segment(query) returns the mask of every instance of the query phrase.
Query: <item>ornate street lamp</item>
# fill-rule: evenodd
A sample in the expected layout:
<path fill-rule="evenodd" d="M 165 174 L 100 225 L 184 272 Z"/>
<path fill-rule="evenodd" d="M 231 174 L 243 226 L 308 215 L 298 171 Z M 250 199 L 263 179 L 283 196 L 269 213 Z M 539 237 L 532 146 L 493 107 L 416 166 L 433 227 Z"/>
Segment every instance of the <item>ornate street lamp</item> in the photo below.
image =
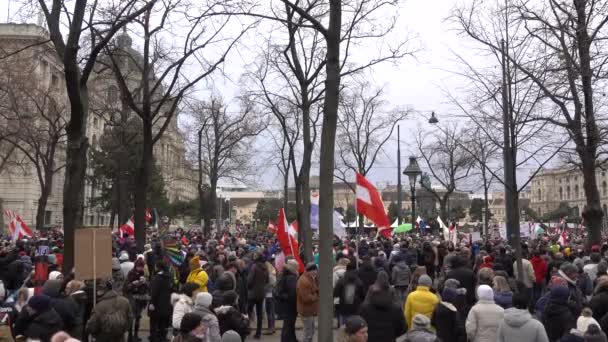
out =
<path fill-rule="evenodd" d="M 403 174 L 407 176 L 409 179 L 410 188 L 411 192 L 411 201 L 412 205 L 411 212 L 411 223 L 413 226 L 415 219 L 415 190 L 417 176 L 421 176 L 422 172 L 418 164 L 415 156 L 409 156 L 409 165 L 404 169 Z"/>
<path fill-rule="evenodd" d="M 429 117 L 428 123 L 431 124 L 437 124 L 439 121 L 436 116 L 434 111 L 433 111 L 430 118 Z"/>

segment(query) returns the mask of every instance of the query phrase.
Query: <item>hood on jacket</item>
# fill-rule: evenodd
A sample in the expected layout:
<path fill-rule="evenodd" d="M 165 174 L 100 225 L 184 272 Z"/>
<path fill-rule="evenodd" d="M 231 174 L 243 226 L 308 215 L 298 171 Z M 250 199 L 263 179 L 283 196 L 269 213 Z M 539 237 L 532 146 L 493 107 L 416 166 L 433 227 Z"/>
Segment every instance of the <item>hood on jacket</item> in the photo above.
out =
<path fill-rule="evenodd" d="M 223 305 L 218 307 L 213 311 L 218 315 L 227 314 L 230 310 L 235 309 L 231 306 Z"/>
<path fill-rule="evenodd" d="M 369 303 L 373 306 L 381 310 L 387 310 L 391 308 L 393 304 L 393 300 L 391 297 L 389 292 L 385 291 L 372 290 L 369 294 Z"/>
<path fill-rule="evenodd" d="M 193 304 L 193 302 L 191 298 L 184 294 L 171 293 L 171 304 L 174 306 L 179 302 L 183 303 L 181 304 L 186 304 L 192 306 Z"/>
<path fill-rule="evenodd" d="M 52 298 L 56 298 L 59 297 L 63 282 L 62 280 L 55 279 L 53 280 L 47 280 L 44 284 L 42 288 L 42 293 Z"/>
<path fill-rule="evenodd" d="M 524 309 L 510 308 L 504 311 L 504 320 L 506 324 L 512 327 L 521 327 L 532 318 L 532 317 L 528 310 Z"/>

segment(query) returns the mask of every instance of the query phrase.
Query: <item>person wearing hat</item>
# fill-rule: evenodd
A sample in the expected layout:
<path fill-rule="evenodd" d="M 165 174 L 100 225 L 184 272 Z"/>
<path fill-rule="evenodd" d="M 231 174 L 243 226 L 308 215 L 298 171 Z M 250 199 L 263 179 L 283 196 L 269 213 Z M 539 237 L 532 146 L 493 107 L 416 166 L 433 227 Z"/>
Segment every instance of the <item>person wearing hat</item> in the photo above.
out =
<path fill-rule="evenodd" d="M 139 326 L 143 310 L 147 305 L 149 298 L 149 284 L 144 272 L 145 266 L 145 262 L 141 259 L 137 259 L 134 267 L 129 273 L 123 287 L 123 294 L 129 299 L 134 316 L 134 325 L 129 330 L 129 337 L 130 341 L 138 341 Z"/>
<path fill-rule="evenodd" d="M 431 324 L 435 327 L 437 335 L 442 342 L 466 342 L 466 334 L 464 326 L 464 320 L 461 313 L 455 305 L 459 300 L 459 294 L 457 289 L 445 286 L 441 294 L 441 301 L 436 307 L 431 318 Z"/>
<path fill-rule="evenodd" d="M 360 316 L 354 315 L 346 319 L 344 326 L 339 332 L 338 341 L 341 342 L 366 342 L 368 339 L 368 329 L 366 321 Z"/>
<path fill-rule="evenodd" d="M 121 270 L 125 279 L 127 278 L 129 272 L 133 269 L 135 263 L 130 260 L 129 253 L 124 250 L 120 252 L 119 258 Z"/>
<path fill-rule="evenodd" d="M 235 331 L 233 330 L 227 330 L 221 337 L 221 342 L 242 342 L 241 336 Z"/>
<path fill-rule="evenodd" d="M 179 334 L 173 338 L 172 342 L 202 342 L 206 341 L 206 335 L 207 327 L 203 324 L 202 319 L 199 315 L 192 313 L 186 313 L 183 317 L 180 323 Z"/>
<path fill-rule="evenodd" d="M 48 342 L 55 333 L 63 329 L 63 325 L 62 320 L 58 313 L 51 307 L 51 298 L 45 295 L 35 295 L 29 299 L 28 303 L 16 319 L 13 331 L 14 335 L 18 338 L 21 336 L 28 339 L 37 340 L 44 342 Z"/>
<path fill-rule="evenodd" d="M 234 291 L 228 291 L 224 294 L 223 305 L 215 309 L 214 311 L 217 316 L 220 332 L 222 334 L 230 330 L 235 330 L 244 341 L 250 333 L 249 322 L 248 318 L 237 309 L 239 295 Z"/>
<path fill-rule="evenodd" d="M 478 342 L 497 341 L 497 330 L 500 323 L 503 319 L 504 309 L 494 302 L 494 292 L 490 286 L 486 285 L 480 285 L 477 290 L 478 301 L 470 310 L 466 320 L 465 327 L 469 341 L 474 342 Z"/>
<path fill-rule="evenodd" d="M 430 328 L 430 322 L 429 318 L 425 315 L 421 314 L 416 314 L 412 320 L 412 325 L 408 332 L 406 333 L 404 341 L 409 342 L 438 342 L 440 341 L 435 334 Z"/>
<path fill-rule="evenodd" d="M 196 256 L 191 259 L 189 263 L 190 267 L 190 272 L 187 278 L 186 283 L 195 283 L 199 285 L 199 290 L 202 292 L 209 292 L 207 287 L 209 279 L 207 272 L 204 271 L 201 266 L 200 257 Z"/>
<path fill-rule="evenodd" d="M 312 342 L 315 331 L 315 316 L 318 315 L 319 305 L 318 267 L 314 262 L 311 262 L 306 265 L 305 271 L 298 280 L 296 294 L 297 292 L 297 307 L 298 313 L 302 316 L 302 320 L 304 325 L 304 342 Z"/>
<path fill-rule="evenodd" d="M 212 342 L 219 341 L 221 337 L 220 336 L 219 322 L 215 314 L 212 310 L 211 307 L 213 299 L 212 294 L 201 292 L 196 294 L 194 302 L 194 308 L 193 313 L 194 313 L 202 317 L 203 323 L 207 328 L 207 337 L 208 341 Z"/>
<path fill-rule="evenodd" d="M 416 314 L 422 314 L 430 319 L 436 306 L 439 302 L 439 298 L 433 293 L 430 290 L 432 286 L 432 279 L 427 275 L 425 274 L 419 277 L 416 290 L 409 294 L 407 297 L 404 308 L 404 315 L 408 327 L 412 327 L 412 320 Z"/>

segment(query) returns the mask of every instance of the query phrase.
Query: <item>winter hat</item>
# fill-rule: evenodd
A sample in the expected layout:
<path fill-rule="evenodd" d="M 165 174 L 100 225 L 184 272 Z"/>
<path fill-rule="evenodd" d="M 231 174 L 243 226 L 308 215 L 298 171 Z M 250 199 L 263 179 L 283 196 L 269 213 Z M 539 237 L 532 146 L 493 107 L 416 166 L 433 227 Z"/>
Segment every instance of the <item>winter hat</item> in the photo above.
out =
<path fill-rule="evenodd" d="M 195 301 L 195 305 L 200 305 L 206 308 L 208 308 L 211 306 L 213 297 L 212 296 L 212 295 L 206 292 L 201 292 L 196 295 Z"/>
<path fill-rule="evenodd" d="M 479 300 L 492 301 L 493 301 L 494 295 L 493 291 L 491 287 L 487 285 L 480 285 L 477 290 L 477 295 L 479 299 Z"/>
<path fill-rule="evenodd" d="M 349 335 L 353 335 L 357 333 L 358 331 L 367 326 L 366 322 L 362 317 L 357 315 L 353 315 L 348 318 L 345 322 L 345 332 Z"/>
<path fill-rule="evenodd" d="M 565 303 L 567 301 L 569 294 L 569 290 L 567 286 L 561 285 L 557 285 L 559 286 L 554 286 L 550 289 L 550 293 L 549 297 L 551 301 L 557 302 L 561 302 Z"/>
<path fill-rule="evenodd" d="M 418 286 L 422 286 L 431 287 L 432 285 L 432 280 L 427 274 L 420 276 L 420 278 L 418 280 Z"/>
<path fill-rule="evenodd" d="M 53 271 L 49 273 L 48 279 L 51 280 L 56 280 L 61 278 L 62 276 L 61 272 L 57 271 Z"/>
<path fill-rule="evenodd" d="M 41 312 L 49 308 L 50 306 L 51 299 L 49 296 L 45 295 L 34 295 L 34 296 L 30 298 L 28 302 L 28 306 L 29 306 L 37 312 Z"/>
<path fill-rule="evenodd" d="M 228 330 L 223 334 L 221 338 L 221 342 L 242 342 L 242 340 L 240 336 L 236 331 L 232 330 Z"/>
<path fill-rule="evenodd" d="M 457 290 L 452 288 L 446 287 L 445 286 L 441 294 L 443 301 L 451 303 L 457 298 L 458 294 Z"/>
<path fill-rule="evenodd" d="M 0 279 L 0 301 L 4 301 L 4 300 L 6 296 L 6 289 L 4 284 Z"/>
<path fill-rule="evenodd" d="M 180 328 L 180 332 L 183 334 L 187 334 L 191 332 L 200 325 L 202 321 L 202 317 L 196 314 L 192 313 L 186 313 L 183 317 L 181 321 Z"/>
<path fill-rule="evenodd" d="M 119 259 L 120 262 L 128 261 L 129 260 L 129 256 L 127 252 L 126 251 L 122 251 L 120 254 Z"/>
<path fill-rule="evenodd" d="M 413 319 L 413 327 L 416 328 L 425 328 L 429 326 L 430 325 L 430 321 L 428 317 L 422 314 L 416 314 Z"/>
<path fill-rule="evenodd" d="M 452 278 L 448 278 L 444 283 L 444 288 L 449 288 L 456 289 L 460 288 L 460 282 L 457 280 Z"/>
<path fill-rule="evenodd" d="M 200 258 L 197 256 L 193 256 L 195 257 L 191 258 L 189 263 L 191 271 L 193 269 L 197 269 L 201 267 L 200 262 Z"/>

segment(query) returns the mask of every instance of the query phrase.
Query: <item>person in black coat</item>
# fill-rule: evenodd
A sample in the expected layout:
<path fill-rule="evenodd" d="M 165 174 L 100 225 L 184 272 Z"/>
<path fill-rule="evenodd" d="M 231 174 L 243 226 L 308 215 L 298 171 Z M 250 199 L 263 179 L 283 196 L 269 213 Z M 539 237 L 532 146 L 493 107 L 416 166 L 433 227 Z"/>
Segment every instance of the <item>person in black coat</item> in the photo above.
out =
<path fill-rule="evenodd" d="M 468 306 L 472 306 L 476 301 L 475 294 L 475 290 L 476 278 L 473 270 L 466 266 L 466 260 L 459 256 L 455 256 L 452 260 L 452 269 L 448 273 L 446 277 L 448 279 L 452 278 L 458 280 L 460 286 L 466 289 L 467 294 Z"/>
<path fill-rule="evenodd" d="M 148 312 L 150 317 L 150 341 L 155 342 L 161 342 L 166 339 L 167 331 L 171 323 L 172 313 L 171 297 L 172 281 L 170 274 L 162 260 L 157 260 L 155 267 L 156 273 L 151 282 L 150 287 L 150 303 L 148 308 Z"/>
<path fill-rule="evenodd" d="M 377 273 L 373 266 L 369 257 L 364 257 L 362 262 L 360 265 L 358 272 L 358 276 L 361 281 L 363 285 L 363 290 L 366 294 L 368 290 L 374 283 L 376 281 Z"/>
<path fill-rule="evenodd" d="M 298 263 L 294 260 L 290 260 L 283 266 L 282 274 L 277 283 L 276 288 L 276 294 L 275 299 L 277 303 L 277 309 L 281 317 L 283 317 L 283 326 L 281 332 L 281 342 L 296 342 L 295 325 L 298 314 L 297 311 L 297 292 L 296 294 L 298 275 Z"/>
<path fill-rule="evenodd" d="M 219 328 L 220 328 L 220 334 L 224 334 L 227 330 L 233 330 L 238 333 L 244 342 L 250 332 L 249 325 L 249 321 L 246 316 L 242 315 L 240 311 L 236 307 L 238 299 L 238 294 L 234 291 L 228 291 L 224 296 L 224 304 L 214 310 L 217 316 Z"/>
<path fill-rule="evenodd" d="M 598 283 L 595 289 L 593 297 L 590 300 L 588 304 L 593 313 L 593 318 L 602 325 L 602 329 L 606 334 L 608 330 L 608 325 L 602 323 L 602 319 L 608 312 L 608 276 L 603 276 L 598 279 Z"/>
<path fill-rule="evenodd" d="M 262 254 L 255 256 L 255 261 L 251 268 L 247 278 L 248 308 L 248 313 L 251 318 L 253 308 L 255 307 L 257 318 L 256 322 L 257 324 L 254 338 L 259 338 L 261 335 L 263 319 L 263 305 L 266 293 L 266 288 L 269 282 L 269 275 L 264 256 Z"/>
<path fill-rule="evenodd" d="M 64 330 L 71 331 L 76 327 L 76 313 L 78 310 L 78 305 L 75 300 L 70 297 L 63 296 L 60 292 L 63 285 L 63 281 L 58 279 L 47 280 L 42 288 L 42 294 L 47 295 L 50 299 L 50 306 L 58 313 L 62 320 Z"/>
<path fill-rule="evenodd" d="M 51 307 L 51 298 L 45 295 L 35 295 L 28 301 L 28 305 L 21 311 L 15 323 L 13 332 L 16 337 L 22 336 L 28 339 L 39 340 L 42 342 L 49 342 L 54 334 L 62 330 L 63 326 L 62 320 L 58 313 Z"/>
<path fill-rule="evenodd" d="M 542 320 L 546 330 L 548 338 L 550 342 L 558 341 L 573 328 L 576 328 L 576 324 L 577 316 L 574 315 L 568 305 L 569 290 L 567 286 L 560 285 L 551 288 L 548 302 L 544 309 Z"/>
<path fill-rule="evenodd" d="M 436 306 L 431 318 L 431 325 L 435 327 L 438 338 L 443 342 L 466 342 L 467 338 L 464 324 L 464 320 L 455 305 L 458 297 L 458 290 L 447 287 L 442 291 L 442 301 Z"/>
<path fill-rule="evenodd" d="M 346 318 L 357 313 L 362 302 L 364 301 L 366 294 L 363 290 L 363 284 L 357 275 L 355 265 L 349 264 L 344 275 L 336 284 L 333 295 L 334 298 L 340 298 L 337 307 L 337 312 L 341 321 L 345 321 Z"/>
<path fill-rule="evenodd" d="M 368 341 L 373 341 L 394 342 L 400 336 L 406 332 L 406 324 L 402 309 L 395 304 L 389 288 L 380 288 L 375 285 L 370 288 L 368 296 L 365 302 L 361 305 L 359 313 L 365 320 L 368 325 Z"/>

